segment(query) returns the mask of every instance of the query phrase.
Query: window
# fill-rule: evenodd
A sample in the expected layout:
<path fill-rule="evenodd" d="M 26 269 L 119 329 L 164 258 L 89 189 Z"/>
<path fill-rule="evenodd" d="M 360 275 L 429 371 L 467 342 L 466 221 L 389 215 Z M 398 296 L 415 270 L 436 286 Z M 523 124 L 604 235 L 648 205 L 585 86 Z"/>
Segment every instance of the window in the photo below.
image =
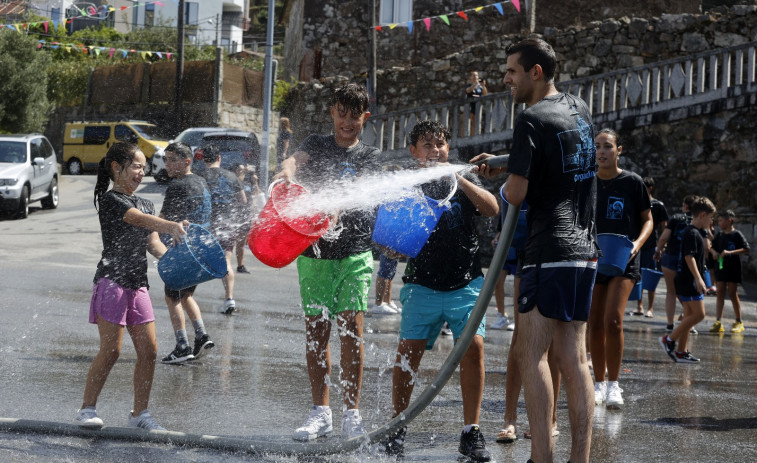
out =
<path fill-rule="evenodd" d="M 83 143 L 87 145 L 103 145 L 109 140 L 110 136 L 110 126 L 87 126 L 84 130 L 84 139 Z"/>
<path fill-rule="evenodd" d="M 199 2 L 186 2 L 185 5 L 184 17 L 185 25 L 197 25 L 198 19 L 198 14 Z"/>
<path fill-rule="evenodd" d="M 138 139 L 136 135 L 133 130 L 129 127 L 125 125 L 116 125 L 115 130 L 115 137 L 118 141 L 122 141 L 132 143 L 136 143 Z"/>
<path fill-rule="evenodd" d="M 145 5 L 145 12 L 144 25 L 147 29 L 147 27 L 151 27 L 155 25 L 155 3 L 149 3 Z"/>
<path fill-rule="evenodd" d="M 397 23 L 407 22 L 412 20 L 412 16 L 413 4 L 412 0 L 381 0 L 379 17 L 382 24 Z"/>
<path fill-rule="evenodd" d="M 31 140 L 29 145 L 30 149 L 31 160 L 40 157 L 47 157 L 42 153 L 41 146 L 41 138 L 37 138 Z"/>

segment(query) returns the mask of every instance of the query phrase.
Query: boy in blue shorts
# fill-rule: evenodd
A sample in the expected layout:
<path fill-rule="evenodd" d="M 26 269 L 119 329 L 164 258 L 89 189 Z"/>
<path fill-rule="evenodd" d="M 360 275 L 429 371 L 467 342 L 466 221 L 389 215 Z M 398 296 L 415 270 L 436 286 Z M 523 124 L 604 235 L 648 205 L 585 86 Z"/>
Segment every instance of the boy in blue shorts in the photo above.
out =
<path fill-rule="evenodd" d="M 347 210 L 339 213 L 334 221 L 342 230 L 337 239 L 320 239 L 297 259 L 301 298 L 306 320 L 306 355 L 313 405 L 303 425 L 294 431 L 293 440 L 307 441 L 330 433 L 332 429 L 332 415 L 329 403 L 329 386 L 327 382 L 331 365 L 329 342 L 332 320 L 336 317 L 341 344 L 341 382 L 343 389 L 342 437 L 348 439 L 365 433 L 358 407 L 362 381 L 364 350 L 363 323 L 373 269 L 372 242 L 372 229 L 375 218 L 371 211 Z M 281 169 L 274 179 L 290 182 L 297 176 L 297 182 L 318 187 L 344 178 L 379 170 L 379 150 L 360 141 L 358 136 L 369 114 L 367 91 L 362 85 L 349 84 L 335 90 L 330 103 L 330 111 L 334 125 L 333 135 L 309 135 L 293 155 L 281 162 Z"/>
<path fill-rule="evenodd" d="M 474 220 L 475 215 L 495 216 L 499 209 L 496 198 L 484 188 L 473 173 L 456 175 L 458 188 L 450 200 L 451 208 L 443 213 L 437 225 L 419 254 L 408 261 L 403 278 L 404 285 L 399 296 L 403 306 L 398 351 L 394 368 L 392 397 L 395 417 L 408 407 L 424 350 L 432 348 L 444 322 L 448 323 L 456 341 L 467 323 L 484 281 L 478 253 L 479 245 Z M 462 394 L 464 424 L 458 451 L 474 461 L 489 461 L 490 456 L 478 426 L 484 383 L 484 361 L 483 338 L 485 334 L 485 320 L 482 321 L 475 336 L 460 364 L 460 378 Z M 410 153 L 421 168 L 431 164 L 448 163 L 450 131 L 439 122 L 426 120 L 415 125 L 410 134 Z M 403 451 L 406 426 L 383 442 L 388 454 L 401 455 Z M 440 181 L 422 185 L 424 195 L 440 198 L 449 192 L 450 182 Z"/>
<path fill-rule="evenodd" d="M 703 320 L 705 316 L 704 294 L 707 289 L 703 276 L 706 247 L 701 230 L 710 225 L 715 208 L 712 202 L 706 197 L 697 197 L 690 206 L 690 211 L 692 215 L 691 223 L 685 230 L 681 238 L 680 249 L 679 268 L 675 278 L 675 290 L 684 307 L 684 316 L 680 323 L 671 333 L 660 338 L 660 344 L 673 361 L 679 363 L 697 363 L 701 360 L 693 356 L 687 349 L 690 329 Z"/>

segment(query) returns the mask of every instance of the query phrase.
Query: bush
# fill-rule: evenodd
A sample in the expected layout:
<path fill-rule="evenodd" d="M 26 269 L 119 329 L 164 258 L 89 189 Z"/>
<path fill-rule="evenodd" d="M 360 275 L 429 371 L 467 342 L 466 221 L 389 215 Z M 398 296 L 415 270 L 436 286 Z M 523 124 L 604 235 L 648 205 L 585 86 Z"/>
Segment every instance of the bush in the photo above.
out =
<path fill-rule="evenodd" d="M 0 31 L 0 130 L 19 133 L 42 131 L 45 126 L 51 106 L 48 100 L 46 92 L 48 80 L 46 70 L 51 61 L 50 55 L 36 52 L 37 39 L 21 34 L 3 27 Z"/>

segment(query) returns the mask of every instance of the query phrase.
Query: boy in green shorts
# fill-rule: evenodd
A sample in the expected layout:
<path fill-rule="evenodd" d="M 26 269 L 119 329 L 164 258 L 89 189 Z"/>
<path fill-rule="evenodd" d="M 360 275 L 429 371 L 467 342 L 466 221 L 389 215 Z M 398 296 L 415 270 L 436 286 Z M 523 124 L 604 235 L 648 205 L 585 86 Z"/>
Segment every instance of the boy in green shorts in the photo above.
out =
<path fill-rule="evenodd" d="M 400 331 L 400 339 L 393 374 L 392 398 L 395 417 L 408 407 L 424 350 L 432 348 L 443 324 L 447 322 L 456 342 L 466 325 L 482 287 L 483 275 L 478 251 L 480 246 L 473 216 L 495 217 L 499 211 L 497 199 L 483 187 L 474 173 L 456 174 L 457 190 L 450 199 L 451 208 L 443 213 L 438 223 L 418 255 L 408 260 L 403 279 L 404 284 L 400 296 L 403 307 Z M 460 382 L 463 406 L 463 426 L 458 451 L 473 461 L 490 461 L 490 455 L 485 446 L 484 438 L 478 426 L 484 385 L 484 350 L 485 320 L 481 321 L 476 334 L 460 364 Z M 450 131 L 439 122 L 426 120 L 415 125 L 410 134 L 410 152 L 420 168 L 448 162 Z M 393 455 L 403 455 L 406 428 L 402 427 L 383 442 L 386 453 Z M 422 186 L 425 195 L 439 199 L 450 192 L 450 181 L 437 181 Z"/>
<path fill-rule="evenodd" d="M 332 432 L 332 425 L 328 380 L 331 364 L 329 341 L 332 319 L 336 318 L 341 344 L 341 383 L 343 391 L 342 437 L 348 439 L 365 433 L 358 408 L 362 378 L 364 353 L 363 322 L 373 270 L 372 243 L 373 211 L 349 210 L 338 213 L 335 225 L 343 230 L 336 239 L 320 239 L 297 259 L 301 297 L 306 319 L 306 357 L 311 388 L 313 406 L 303 425 L 294 431 L 294 440 L 308 441 Z M 364 87 L 354 84 L 349 84 L 335 90 L 330 103 L 330 111 L 334 124 L 333 135 L 309 135 L 294 154 L 282 162 L 280 172 L 273 178 L 291 183 L 296 178 L 298 183 L 320 187 L 349 176 L 354 176 L 379 170 L 379 150 L 360 141 L 358 136 L 368 116 L 368 96 Z"/>

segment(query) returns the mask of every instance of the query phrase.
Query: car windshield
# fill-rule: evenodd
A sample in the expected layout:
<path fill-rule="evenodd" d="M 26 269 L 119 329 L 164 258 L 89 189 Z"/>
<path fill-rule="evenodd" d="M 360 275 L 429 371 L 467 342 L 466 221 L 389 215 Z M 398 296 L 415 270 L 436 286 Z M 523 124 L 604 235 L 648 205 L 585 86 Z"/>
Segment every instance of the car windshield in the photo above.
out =
<path fill-rule="evenodd" d="M 5 163 L 16 163 L 23 164 L 26 160 L 26 142 L 0 141 L 0 162 Z"/>
<path fill-rule="evenodd" d="M 195 147 L 199 145 L 203 137 L 207 132 L 199 130 L 188 130 L 181 133 L 174 141 L 177 142 L 182 142 L 192 147 Z"/>
<path fill-rule="evenodd" d="M 144 138 L 148 140 L 163 140 L 159 135 L 158 127 L 154 125 L 144 124 L 131 124 L 132 127 Z"/>

